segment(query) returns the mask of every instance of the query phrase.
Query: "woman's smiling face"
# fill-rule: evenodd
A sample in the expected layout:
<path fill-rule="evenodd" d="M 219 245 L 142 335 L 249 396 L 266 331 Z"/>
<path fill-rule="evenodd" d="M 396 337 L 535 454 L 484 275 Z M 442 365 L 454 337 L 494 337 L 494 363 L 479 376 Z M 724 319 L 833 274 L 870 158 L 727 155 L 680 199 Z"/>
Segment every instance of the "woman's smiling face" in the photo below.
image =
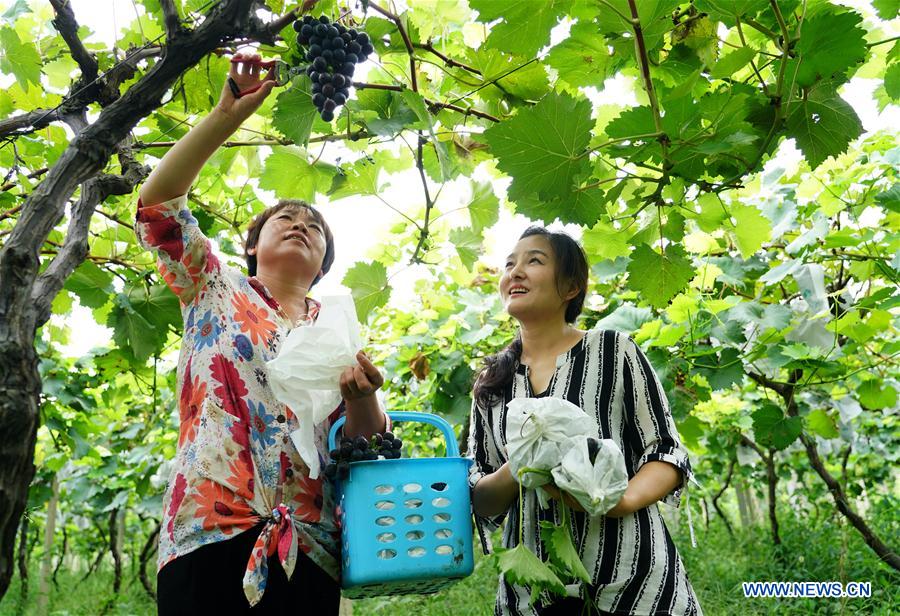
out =
<path fill-rule="evenodd" d="M 543 235 L 532 235 L 519 240 L 511 253 L 507 257 L 504 270 L 499 282 L 499 289 L 505 308 L 509 314 L 520 321 L 538 318 L 549 318 L 557 313 L 564 314 L 568 299 L 560 296 L 557 278 L 557 267 L 555 254 L 549 240 Z"/>
<path fill-rule="evenodd" d="M 255 252 L 258 268 L 288 268 L 300 275 L 310 275 L 311 280 L 318 274 L 322 266 L 326 248 L 326 240 L 323 226 L 307 207 L 285 207 L 266 221 L 260 233 Z"/>

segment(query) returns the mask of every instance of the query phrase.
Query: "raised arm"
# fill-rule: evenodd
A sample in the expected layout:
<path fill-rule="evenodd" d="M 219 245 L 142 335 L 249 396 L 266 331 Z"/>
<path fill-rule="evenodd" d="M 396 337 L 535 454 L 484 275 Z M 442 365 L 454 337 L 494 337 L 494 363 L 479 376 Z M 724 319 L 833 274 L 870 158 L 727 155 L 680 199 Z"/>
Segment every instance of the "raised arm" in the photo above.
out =
<path fill-rule="evenodd" d="M 240 91 L 245 91 L 262 82 L 262 86 L 252 93 L 236 99 L 226 82 L 216 107 L 169 150 L 141 187 L 140 192 L 141 203 L 148 205 L 163 202 L 186 193 L 209 158 L 239 127 L 249 117 L 258 109 L 275 85 L 274 77 L 271 72 L 261 77 L 257 65 L 245 62 L 232 63 L 229 75 L 236 83 Z M 259 61 L 259 56 L 236 54 L 234 60 Z"/>

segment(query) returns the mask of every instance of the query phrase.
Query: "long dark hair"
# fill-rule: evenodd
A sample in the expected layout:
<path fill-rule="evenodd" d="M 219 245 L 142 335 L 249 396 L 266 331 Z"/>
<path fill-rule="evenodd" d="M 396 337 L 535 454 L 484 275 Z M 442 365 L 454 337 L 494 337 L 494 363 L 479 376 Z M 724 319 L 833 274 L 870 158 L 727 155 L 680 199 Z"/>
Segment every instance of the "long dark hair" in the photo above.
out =
<path fill-rule="evenodd" d="M 540 226 L 532 226 L 525 230 L 518 240 L 537 235 L 546 237 L 555 255 L 557 287 L 561 298 L 574 286 L 578 289 L 578 294 L 568 302 L 565 312 L 565 321 L 573 324 L 581 312 L 586 298 L 589 268 L 586 256 L 581 246 L 570 236 L 563 232 L 554 232 Z M 522 338 L 517 334 L 514 340 L 500 352 L 487 358 L 475 382 L 474 395 L 477 404 L 484 408 L 492 406 L 500 397 L 504 388 L 511 382 L 522 353 Z"/>

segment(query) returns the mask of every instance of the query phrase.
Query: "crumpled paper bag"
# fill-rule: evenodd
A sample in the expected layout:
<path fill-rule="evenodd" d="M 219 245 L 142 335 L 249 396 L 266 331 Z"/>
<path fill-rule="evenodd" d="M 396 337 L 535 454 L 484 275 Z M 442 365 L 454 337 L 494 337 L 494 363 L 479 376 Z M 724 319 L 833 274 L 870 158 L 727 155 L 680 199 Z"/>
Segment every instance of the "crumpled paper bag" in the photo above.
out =
<path fill-rule="evenodd" d="M 595 516 L 603 514 L 618 504 L 628 485 L 628 477 L 623 454 L 616 443 L 610 439 L 599 439 L 599 449 L 592 464 L 590 458 L 587 437 L 572 437 L 563 447 L 565 451 L 560 464 L 551 470 L 555 485 L 574 498 L 590 516 Z"/>
<path fill-rule="evenodd" d="M 511 471 L 514 477 L 519 479 L 518 473 L 521 468 L 533 468 L 550 471 L 560 463 L 567 449 L 569 438 L 595 436 L 599 433 L 594 418 L 575 405 L 563 399 L 548 397 L 544 398 L 517 398 L 508 403 L 507 410 L 507 453 Z M 524 487 L 533 488 L 549 483 L 550 477 L 543 474 L 525 473 L 520 481 Z"/>
<path fill-rule="evenodd" d="M 319 455 L 315 443 L 315 427 L 329 416 L 341 401 L 339 378 L 344 369 L 357 364 L 356 355 L 361 348 L 360 329 L 352 297 L 347 295 L 323 297 L 317 321 L 312 325 L 294 328 L 288 335 L 275 358 L 267 362 L 269 383 L 277 399 L 291 408 L 299 421 L 299 428 L 290 434 L 299 454 L 309 468 L 310 478 L 317 479 L 320 471 Z"/>

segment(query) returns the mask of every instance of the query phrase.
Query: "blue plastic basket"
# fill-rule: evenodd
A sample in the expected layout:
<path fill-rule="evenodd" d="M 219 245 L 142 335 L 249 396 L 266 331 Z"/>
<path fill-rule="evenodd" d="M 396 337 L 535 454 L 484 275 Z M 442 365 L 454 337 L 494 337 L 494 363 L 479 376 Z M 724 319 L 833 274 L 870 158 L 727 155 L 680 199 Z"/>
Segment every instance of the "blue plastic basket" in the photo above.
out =
<path fill-rule="evenodd" d="M 355 598 L 392 595 L 433 593 L 471 574 L 474 568 L 470 493 L 467 478 L 471 460 L 459 457 L 459 451 L 451 426 L 438 416 L 419 412 L 391 412 L 391 421 L 417 421 L 434 425 L 443 432 L 448 457 L 351 462 L 349 478 L 337 481 L 342 539 L 342 585 L 344 597 Z M 334 450 L 338 431 L 344 422 L 343 416 L 332 427 L 328 438 L 329 448 Z"/>

